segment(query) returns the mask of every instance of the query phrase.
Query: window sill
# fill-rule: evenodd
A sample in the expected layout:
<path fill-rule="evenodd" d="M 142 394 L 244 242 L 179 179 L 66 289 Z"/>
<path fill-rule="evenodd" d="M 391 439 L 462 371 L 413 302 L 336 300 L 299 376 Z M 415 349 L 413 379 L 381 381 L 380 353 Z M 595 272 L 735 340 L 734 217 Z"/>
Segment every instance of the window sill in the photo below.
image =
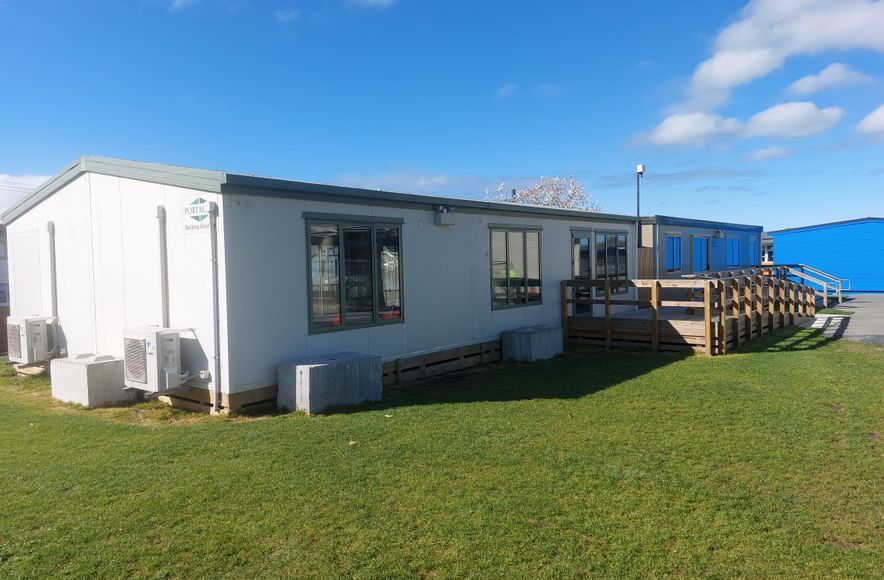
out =
<path fill-rule="evenodd" d="M 535 302 L 532 302 L 525 304 L 501 305 L 499 306 L 492 305 L 491 309 L 492 311 L 509 310 L 521 308 L 525 308 L 535 306 L 539 306 L 543 305 L 543 300 Z"/>
<path fill-rule="evenodd" d="M 308 329 L 308 336 L 326 334 L 340 332 L 362 330 L 375 328 L 400 324 L 404 324 L 404 318 L 400 318 L 394 320 L 380 321 L 376 323 L 362 325 L 338 326 L 323 328 L 312 328 Z"/>

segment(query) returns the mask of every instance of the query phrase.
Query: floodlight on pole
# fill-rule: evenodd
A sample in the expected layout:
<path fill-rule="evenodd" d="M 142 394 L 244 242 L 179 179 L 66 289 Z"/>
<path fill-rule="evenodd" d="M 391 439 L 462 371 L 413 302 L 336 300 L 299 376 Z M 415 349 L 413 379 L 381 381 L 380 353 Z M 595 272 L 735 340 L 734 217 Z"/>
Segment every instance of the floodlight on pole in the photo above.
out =
<path fill-rule="evenodd" d="M 640 188 L 641 180 L 646 169 L 644 164 L 640 163 L 636 165 L 636 232 L 637 246 L 641 247 L 640 199 Z"/>

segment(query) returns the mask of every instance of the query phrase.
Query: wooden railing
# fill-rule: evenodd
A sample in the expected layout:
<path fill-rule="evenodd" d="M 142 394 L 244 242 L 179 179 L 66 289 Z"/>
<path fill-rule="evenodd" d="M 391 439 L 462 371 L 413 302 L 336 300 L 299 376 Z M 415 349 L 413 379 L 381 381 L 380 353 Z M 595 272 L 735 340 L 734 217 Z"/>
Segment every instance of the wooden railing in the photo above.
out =
<path fill-rule="evenodd" d="M 710 355 L 725 354 L 731 349 L 775 329 L 793 325 L 799 318 L 814 316 L 816 311 L 816 293 L 812 287 L 789 280 L 786 268 L 772 267 L 713 273 L 689 279 L 573 280 L 561 282 L 562 324 L 565 344 L 595 344 L 609 348 L 616 346 L 648 347 L 654 351 L 696 350 Z M 617 298 L 613 290 L 625 288 L 650 289 L 650 299 Z M 614 309 L 622 306 L 648 307 L 647 317 L 631 315 L 617 317 Z M 588 312 L 577 314 L 576 305 L 589 305 Z M 579 289 L 589 289 L 588 298 L 577 297 Z M 635 312 L 633 307 L 620 314 Z"/>

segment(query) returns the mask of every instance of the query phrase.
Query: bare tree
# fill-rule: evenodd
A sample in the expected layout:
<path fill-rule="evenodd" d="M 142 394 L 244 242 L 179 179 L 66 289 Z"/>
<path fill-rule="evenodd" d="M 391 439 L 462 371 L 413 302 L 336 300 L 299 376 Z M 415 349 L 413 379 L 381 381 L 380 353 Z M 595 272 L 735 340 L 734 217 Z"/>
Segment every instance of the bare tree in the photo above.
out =
<path fill-rule="evenodd" d="M 508 190 L 506 183 L 500 183 L 495 193 L 486 189 L 486 198 L 493 201 L 581 210 L 595 212 L 601 212 L 601 206 L 593 201 L 591 195 L 587 193 L 582 183 L 571 175 L 566 178 L 560 177 L 540 177 L 539 181 L 531 186 L 520 189 Z"/>

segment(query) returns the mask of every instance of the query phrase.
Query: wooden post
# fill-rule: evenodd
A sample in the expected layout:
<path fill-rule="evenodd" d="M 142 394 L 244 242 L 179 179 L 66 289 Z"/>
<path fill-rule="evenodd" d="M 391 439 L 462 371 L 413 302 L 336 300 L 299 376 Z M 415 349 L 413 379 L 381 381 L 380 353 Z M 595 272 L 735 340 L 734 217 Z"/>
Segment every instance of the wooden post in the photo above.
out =
<path fill-rule="evenodd" d="M 788 311 L 789 317 L 789 326 L 795 325 L 795 282 L 788 282 L 788 303 L 789 307 Z"/>
<path fill-rule="evenodd" d="M 753 297 L 752 282 L 751 278 L 745 278 L 743 311 L 746 324 L 746 338 L 747 342 L 752 340 L 753 335 L 753 323 L 752 319 Z"/>
<path fill-rule="evenodd" d="M 568 316 L 569 312 L 568 303 L 568 280 L 563 280 L 561 284 L 561 306 L 562 322 L 563 346 L 567 346 L 568 342 Z M 591 304 L 589 308 L 593 308 Z"/>
<path fill-rule="evenodd" d="M 756 323 L 756 336 L 762 336 L 763 332 L 763 322 L 762 318 L 763 306 L 763 279 L 761 275 L 755 274 L 755 298 L 754 309 L 755 311 L 754 316 Z"/>
<path fill-rule="evenodd" d="M 711 322 L 712 312 L 712 282 L 708 280 L 704 282 L 703 288 L 704 296 L 704 315 L 705 337 L 705 351 L 707 355 L 711 356 L 713 352 L 712 321 Z"/>
<path fill-rule="evenodd" d="M 738 277 L 731 280 L 732 288 L 732 296 L 733 300 L 732 307 L 732 312 L 733 340 L 735 348 L 740 346 L 742 341 L 740 310 L 740 302 L 741 296 L 740 283 Z"/>
<path fill-rule="evenodd" d="M 827 308 L 828 306 L 828 282 L 824 282 L 823 287 L 823 308 Z"/>
<path fill-rule="evenodd" d="M 653 352 L 659 352 L 659 319 L 660 297 L 660 281 L 655 280 L 651 288 L 651 299 L 652 317 L 651 340 Z"/>
<path fill-rule="evenodd" d="M 815 290 L 812 286 L 810 289 L 810 316 L 815 317 L 816 315 L 816 299 Z"/>
<path fill-rule="evenodd" d="M 719 354 L 727 354 L 727 283 L 723 280 L 719 280 L 717 284 L 718 285 L 719 303 L 718 329 L 719 341 Z"/>
<path fill-rule="evenodd" d="M 767 277 L 767 284 L 768 306 L 768 332 L 772 332 L 775 328 L 776 304 L 775 279 L 772 277 Z"/>
<path fill-rule="evenodd" d="M 611 308 L 611 281 L 606 279 L 604 284 L 605 298 L 604 311 L 605 309 L 605 320 L 604 324 L 605 336 L 605 345 L 606 349 L 610 349 L 612 345 L 612 331 Z"/>
<path fill-rule="evenodd" d="M 779 328 L 784 328 L 786 324 L 786 281 L 780 280 L 778 284 L 778 293 L 779 319 L 778 324 Z"/>

